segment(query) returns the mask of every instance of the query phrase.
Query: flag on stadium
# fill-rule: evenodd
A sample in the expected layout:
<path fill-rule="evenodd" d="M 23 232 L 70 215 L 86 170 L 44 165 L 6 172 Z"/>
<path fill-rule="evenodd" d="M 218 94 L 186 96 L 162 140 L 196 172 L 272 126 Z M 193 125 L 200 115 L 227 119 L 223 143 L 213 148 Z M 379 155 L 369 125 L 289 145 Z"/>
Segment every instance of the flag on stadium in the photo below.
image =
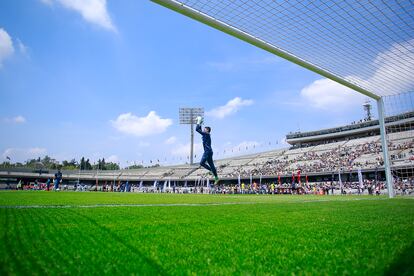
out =
<path fill-rule="evenodd" d="M 238 184 L 240 187 L 241 183 L 240 174 L 238 174 Z"/>
<path fill-rule="evenodd" d="M 281 184 L 281 177 L 279 173 L 278 174 L 278 183 Z"/>
<path fill-rule="evenodd" d="M 339 179 L 340 189 L 342 195 L 343 186 L 341 176 L 340 170 L 338 173 L 339 173 L 338 177 Z"/>
<path fill-rule="evenodd" d="M 297 175 L 297 180 L 299 181 L 297 181 L 300 185 L 301 183 L 300 175 L 301 171 L 299 170 L 298 170 Z"/>

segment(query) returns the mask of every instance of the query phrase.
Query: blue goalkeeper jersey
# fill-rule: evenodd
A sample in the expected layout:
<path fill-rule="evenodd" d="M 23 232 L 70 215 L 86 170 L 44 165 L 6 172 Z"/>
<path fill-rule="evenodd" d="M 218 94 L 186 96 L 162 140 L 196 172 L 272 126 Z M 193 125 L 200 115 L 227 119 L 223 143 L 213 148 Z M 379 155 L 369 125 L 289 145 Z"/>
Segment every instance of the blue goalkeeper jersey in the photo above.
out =
<path fill-rule="evenodd" d="M 204 152 L 209 153 L 213 153 L 211 145 L 211 137 L 209 133 L 202 131 L 201 125 L 197 125 L 196 127 L 196 131 L 202 135 L 202 140 L 203 144 Z"/>

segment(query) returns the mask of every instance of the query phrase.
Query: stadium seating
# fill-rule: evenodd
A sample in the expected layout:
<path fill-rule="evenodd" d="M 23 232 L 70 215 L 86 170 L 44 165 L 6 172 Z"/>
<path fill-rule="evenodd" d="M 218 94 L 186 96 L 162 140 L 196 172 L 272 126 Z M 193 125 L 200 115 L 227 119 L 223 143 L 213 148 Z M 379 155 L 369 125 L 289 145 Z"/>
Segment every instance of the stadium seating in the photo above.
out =
<path fill-rule="evenodd" d="M 224 159 L 216 160 L 216 165 L 219 176 L 223 179 L 236 179 L 240 176 L 244 178 L 251 176 L 288 176 L 300 170 L 302 174 L 315 173 L 326 173 L 342 171 L 354 171 L 358 169 L 379 169 L 383 168 L 382 149 L 379 135 L 366 137 L 300 148 L 280 149 L 254 154 Z M 95 180 L 102 181 L 141 181 L 188 180 L 192 181 L 211 176 L 206 170 L 195 165 L 186 165 L 166 166 L 126 170 L 108 171 L 63 171 L 63 178 L 75 180 L 80 179 L 91 181 Z M 414 131 L 403 131 L 395 133 L 388 134 L 391 165 L 395 167 L 414 166 Z M 18 169 L 14 172 L 0 170 L 0 176 L 7 176 L 14 175 L 20 177 L 33 177 L 33 173 L 28 170 Z M 43 178 L 48 177 L 53 178 L 55 171 L 50 171 L 42 174 Z"/>

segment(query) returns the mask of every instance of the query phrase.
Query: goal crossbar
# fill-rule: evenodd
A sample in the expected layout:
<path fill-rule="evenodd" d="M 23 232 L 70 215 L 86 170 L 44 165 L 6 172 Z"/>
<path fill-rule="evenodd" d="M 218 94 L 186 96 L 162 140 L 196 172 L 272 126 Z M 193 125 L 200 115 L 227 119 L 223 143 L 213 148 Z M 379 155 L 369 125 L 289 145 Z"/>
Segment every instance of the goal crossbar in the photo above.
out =
<path fill-rule="evenodd" d="M 319 67 L 293 54 L 252 35 L 214 18 L 208 15 L 174 0 L 150 0 L 165 7 L 187 16 L 207 25 L 244 41 L 296 64 L 332 80 L 356 91 L 376 100 L 380 100 L 380 97 L 374 93 L 363 88 L 355 83 L 353 83 L 340 77 L 334 73 Z"/>

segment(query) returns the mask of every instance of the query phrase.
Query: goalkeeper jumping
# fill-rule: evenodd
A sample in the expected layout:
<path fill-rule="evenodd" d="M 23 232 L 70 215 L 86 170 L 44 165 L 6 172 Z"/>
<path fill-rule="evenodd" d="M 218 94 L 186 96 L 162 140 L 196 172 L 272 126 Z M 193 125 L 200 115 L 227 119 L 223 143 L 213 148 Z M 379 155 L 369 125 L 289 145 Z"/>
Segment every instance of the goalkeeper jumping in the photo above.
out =
<path fill-rule="evenodd" d="M 197 117 L 197 122 L 196 131 L 202 135 L 202 139 L 204 151 L 204 153 L 202 157 L 199 165 L 210 171 L 214 175 L 215 179 L 214 185 L 218 185 L 219 180 L 216 169 L 214 165 L 213 158 L 213 151 L 211 145 L 211 135 L 210 137 L 211 128 L 206 126 L 203 131 L 201 127 L 203 120 L 201 116 Z"/>

